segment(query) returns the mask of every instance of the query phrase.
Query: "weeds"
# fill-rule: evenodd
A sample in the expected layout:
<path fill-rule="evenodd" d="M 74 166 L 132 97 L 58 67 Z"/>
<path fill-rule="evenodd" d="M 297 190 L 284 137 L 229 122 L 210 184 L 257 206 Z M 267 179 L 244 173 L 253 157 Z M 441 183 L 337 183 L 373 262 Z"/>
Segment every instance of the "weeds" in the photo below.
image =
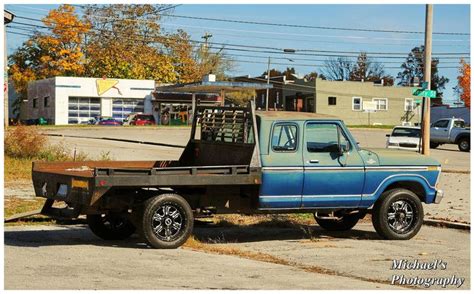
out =
<path fill-rule="evenodd" d="M 45 148 L 46 144 L 46 138 L 39 133 L 36 127 L 19 126 L 17 127 L 8 129 L 8 130 L 5 134 L 5 139 L 4 144 L 5 150 L 5 154 L 14 158 L 34 158 L 38 157 Z"/>

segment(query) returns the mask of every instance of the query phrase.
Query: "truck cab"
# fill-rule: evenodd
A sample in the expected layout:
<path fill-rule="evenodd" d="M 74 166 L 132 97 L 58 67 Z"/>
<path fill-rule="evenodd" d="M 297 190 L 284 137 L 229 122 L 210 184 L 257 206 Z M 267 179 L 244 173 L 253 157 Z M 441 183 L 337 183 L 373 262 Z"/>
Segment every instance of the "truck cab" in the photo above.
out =
<path fill-rule="evenodd" d="M 378 229 L 379 234 L 389 238 L 405 238 L 418 230 L 413 225 L 422 219 L 422 203 L 439 203 L 444 193 L 436 188 L 441 168 L 439 162 L 432 158 L 412 152 L 387 149 L 361 149 L 343 122 L 335 117 L 325 115 L 281 112 L 275 113 L 257 113 L 262 171 L 262 181 L 259 198 L 260 210 L 273 211 L 314 211 L 316 219 L 321 226 L 336 230 L 344 230 L 352 226 L 370 210 L 379 214 L 380 220 L 374 227 L 383 227 L 387 222 L 385 218 L 392 220 L 392 228 L 398 226 L 398 233 L 393 234 L 394 230 Z M 387 202 L 394 206 L 387 211 Z"/>
<path fill-rule="evenodd" d="M 430 147 L 434 149 L 443 144 L 454 144 L 458 145 L 459 150 L 466 152 L 470 151 L 470 129 L 465 127 L 465 123 L 463 119 L 452 117 L 454 118 L 446 118 L 440 119 L 435 122 L 431 124 L 430 133 Z"/>

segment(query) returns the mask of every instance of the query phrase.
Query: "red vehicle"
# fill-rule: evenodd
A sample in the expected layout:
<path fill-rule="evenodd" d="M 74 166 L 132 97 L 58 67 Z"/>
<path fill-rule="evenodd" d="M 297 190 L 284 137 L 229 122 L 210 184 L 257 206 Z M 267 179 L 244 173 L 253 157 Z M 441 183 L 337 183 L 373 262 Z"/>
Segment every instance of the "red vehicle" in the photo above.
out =
<path fill-rule="evenodd" d="M 153 115 L 149 114 L 137 114 L 131 119 L 130 124 L 131 125 L 143 126 L 146 125 L 154 125 L 156 124 Z"/>

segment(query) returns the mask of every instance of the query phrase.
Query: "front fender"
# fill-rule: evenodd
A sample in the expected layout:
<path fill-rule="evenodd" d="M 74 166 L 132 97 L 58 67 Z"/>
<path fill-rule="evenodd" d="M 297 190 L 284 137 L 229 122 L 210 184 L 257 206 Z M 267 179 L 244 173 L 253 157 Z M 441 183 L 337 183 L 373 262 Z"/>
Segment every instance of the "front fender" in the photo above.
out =
<path fill-rule="evenodd" d="M 428 204 L 433 203 L 436 193 L 436 188 L 430 184 L 430 182 L 424 175 L 416 174 L 395 174 L 387 177 L 378 184 L 377 188 L 369 192 L 365 191 L 363 195 L 362 194 L 361 205 L 363 207 L 369 207 L 375 203 L 375 202 L 382 194 L 388 187 L 399 182 L 408 182 L 415 183 L 419 185 L 423 188 L 425 196 L 424 202 Z"/>

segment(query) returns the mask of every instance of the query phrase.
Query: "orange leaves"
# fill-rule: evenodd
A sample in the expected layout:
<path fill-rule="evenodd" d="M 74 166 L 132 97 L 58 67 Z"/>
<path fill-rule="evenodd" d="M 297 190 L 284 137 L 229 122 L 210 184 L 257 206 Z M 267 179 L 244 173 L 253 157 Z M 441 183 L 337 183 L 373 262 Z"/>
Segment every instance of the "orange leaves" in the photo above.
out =
<path fill-rule="evenodd" d="M 466 106 L 466 107 L 470 108 L 470 75 L 471 69 L 470 64 L 461 59 L 460 64 L 458 80 L 458 88 L 460 95 L 461 100 L 463 100 Z"/>

